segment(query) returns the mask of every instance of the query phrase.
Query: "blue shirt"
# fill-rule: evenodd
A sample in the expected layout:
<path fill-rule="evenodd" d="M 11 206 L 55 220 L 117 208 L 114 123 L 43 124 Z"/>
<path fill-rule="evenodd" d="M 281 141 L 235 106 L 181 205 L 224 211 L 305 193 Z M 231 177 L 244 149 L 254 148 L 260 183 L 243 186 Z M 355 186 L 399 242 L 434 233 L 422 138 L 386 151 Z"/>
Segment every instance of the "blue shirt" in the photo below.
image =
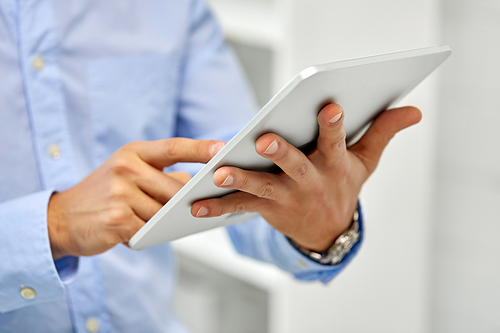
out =
<path fill-rule="evenodd" d="M 224 43 L 219 27 L 202 1 L 156 0 L 77 1 L 65 0 L 0 0 L 0 332 L 86 332 L 86 322 L 93 317 L 101 332 L 184 332 L 185 328 L 173 316 L 171 303 L 175 282 L 175 272 L 171 246 L 164 244 L 135 253 L 121 244 L 102 254 L 91 257 L 52 259 L 47 230 L 47 204 L 53 191 L 63 191 L 76 184 L 125 143 L 137 140 L 152 140 L 178 136 L 227 140 L 252 117 L 256 109 L 236 61 Z M 278 265 L 303 280 L 329 281 L 352 259 L 360 244 L 337 266 L 321 265 L 307 259 L 290 245 L 284 236 L 260 219 L 227 228 L 238 252 Z M 33 299 L 21 297 L 23 288 L 31 288 L 36 293 Z"/>

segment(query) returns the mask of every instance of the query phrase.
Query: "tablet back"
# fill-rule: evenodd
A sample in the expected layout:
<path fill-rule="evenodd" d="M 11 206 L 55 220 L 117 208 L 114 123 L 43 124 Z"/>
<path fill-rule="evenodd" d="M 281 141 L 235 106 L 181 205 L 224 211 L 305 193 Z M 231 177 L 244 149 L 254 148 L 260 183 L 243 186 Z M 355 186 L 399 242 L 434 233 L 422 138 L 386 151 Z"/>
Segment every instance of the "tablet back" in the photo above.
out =
<path fill-rule="evenodd" d="M 335 102 L 342 106 L 344 113 L 344 123 L 348 141 L 358 134 L 375 116 L 397 102 L 414 88 L 452 54 L 448 46 L 416 50 L 313 66 L 302 71 L 268 102 L 254 118 L 158 212 L 133 236 L 129 243 L 131 248 L 137 250 L 152 246 L 205 230 L 237 223 L 255 217 L 256 213 L 235 213 L 213 218 L 196 218 L 191 215 L 190 210 L 192 203 L 203 198 L 218 197 L 228 194 L 233 191 L 216 187 L 212 179 L 215 170 L 222 166 L 234 166 L 246 169 L 268 171 L 275 165 L 255 152 L 255 141 L 263 134 L 271 132 L 281 136 L 296 147 L 300 147 L 316 140 L 318 131 L 317 114 L 326 103 Z"/>

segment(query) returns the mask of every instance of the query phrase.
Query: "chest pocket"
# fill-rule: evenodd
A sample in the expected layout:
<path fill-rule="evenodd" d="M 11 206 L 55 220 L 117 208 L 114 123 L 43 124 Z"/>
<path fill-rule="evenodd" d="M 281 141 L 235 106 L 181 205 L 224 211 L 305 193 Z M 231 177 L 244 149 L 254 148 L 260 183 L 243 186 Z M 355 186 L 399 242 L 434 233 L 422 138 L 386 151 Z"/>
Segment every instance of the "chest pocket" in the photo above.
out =
<path fill-rule="evenodd" d="M 176 111 L 176 103 L 178 91 L 178 59 L 171 55 L 138 55 L 102 59 L 91 61 L 88 66 L 88 75 L 90 106 L 93 133 L 94 161 L 96 166 L 101 164 L 114 152 L 120 147 L 128 142 L 140 140 L 154 140 L 171 137 L 175 133 Z"/>

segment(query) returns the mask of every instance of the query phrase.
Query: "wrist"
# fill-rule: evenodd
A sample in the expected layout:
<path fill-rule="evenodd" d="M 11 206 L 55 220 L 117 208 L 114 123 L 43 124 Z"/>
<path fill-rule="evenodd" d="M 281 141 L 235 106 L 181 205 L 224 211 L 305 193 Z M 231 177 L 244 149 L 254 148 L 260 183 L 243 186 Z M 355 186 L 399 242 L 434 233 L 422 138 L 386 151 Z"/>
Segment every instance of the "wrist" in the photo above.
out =
<path fill-rule="evenodd" d="M 316 251 L 302 246 L 292 239 L 288 238 L 290 244 L 305 256 L 312 260 L 322 264 L 335 265 L 339 264 L 342 260 L 358 242 L 361 238 L 359 205 L 354 214 L 350 226 L 340 234 L 328 248 L 323 251 Z"/>
<path fill-rule="evenodd" d="M 302 234 L 300 239 L 294 237 L 290 237 L 294 244 L 302 248 L 321 253 L 327 251 L 342 234 L 351 227 L 352 223 L 358 212 L 357 205 L 347 209 L 342 215 L 346 217 L 341 221 L 337 220 L 336 223 L 329 222 L 320 227 L 311 227 L 307 232 Z"/>
<path fill-rule="evenodd" d="M 60 193 L 56 193 L 52 195 L 49 201 L 47 213 L 47 223 L 48 233 L 53 259 L 56 260 L 68 255 L 69 255 L 68 248 L 69 241 L 68 240 L 68 234 L 67 225 L 64 220 L 64 214 L 60 204 Z"/>

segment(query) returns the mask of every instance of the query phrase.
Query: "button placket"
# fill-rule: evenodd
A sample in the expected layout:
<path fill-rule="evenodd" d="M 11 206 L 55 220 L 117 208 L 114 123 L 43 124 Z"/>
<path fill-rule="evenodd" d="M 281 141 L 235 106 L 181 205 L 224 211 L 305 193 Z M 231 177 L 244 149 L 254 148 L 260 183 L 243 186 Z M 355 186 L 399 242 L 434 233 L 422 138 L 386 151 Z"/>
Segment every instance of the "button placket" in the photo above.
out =
<path fill-rule="evenodd" d="M 20 2 L 20 30 L 21 49 L 24 81 L 26 89 L 26 104 L 31 121 L 33 138 L 40 178 L 42 188 L 53 188 L 60 190 L 71 187 L 79 180 L 77 167 L 73 156 L 63 93 L 58 63 L 58 50 L 60 46 L 58 40 L 57 31 L 50 2 L 30 0 Z M 35 6 L 38 10 L 32 10 Z"/>

